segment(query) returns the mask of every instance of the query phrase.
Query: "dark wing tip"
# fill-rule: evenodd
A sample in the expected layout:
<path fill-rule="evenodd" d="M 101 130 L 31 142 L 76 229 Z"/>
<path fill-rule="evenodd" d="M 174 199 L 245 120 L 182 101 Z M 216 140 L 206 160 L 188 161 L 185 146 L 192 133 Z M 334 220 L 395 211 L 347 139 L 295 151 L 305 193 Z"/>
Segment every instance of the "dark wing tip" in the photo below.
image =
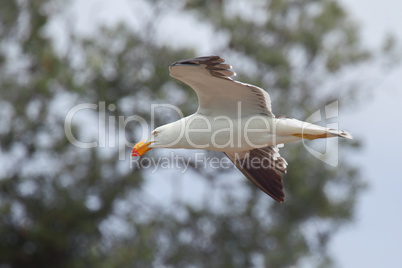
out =
<path fill-rule="evenodd" d="M 224 59 L 218 56 L 211 56 L 207 57 L 202 57 L 207 59 L 199 63 L 202 64 L 206 64 L 206 69 L 210 71 L 211 75 L 222 78 L 231 80 L 230 76 L 236 75 L 234 74 L 236 73 L 232 71 L 232 66 L 228 64 L 222 64 L 226 61 Z"/>
<path fill-rule="evenodd" d="M 269 146 L 264 148 L 254 149 L 240 159 L 236 155 L 236 153 L 225 153 L 245 176 L 261 190 L 270 196 L 276 201 L 282 203 L 285 199 L 285 195 L 283 191 L 283 186 L 282 173 L 286 173 L 287 162 L 280 156 L 276 146 Z"/>
<path fill-rule="evenodd" d="M 221 64 L 226 61 L 225 60 L 219 56 L 201 56 L 203 57 L 199 57 L 183 60 L 181 60 L 176 62 L 171 65 L 172 66 L 176 64 L 200 65 L 206 65 L 206 69 L 210 71 L 211 75 L 217 77 L 231 80 L 230 76 L 236 75 L 235 74 L 232 70 L 231 72 L 232 66 L 227 64 Z"/>

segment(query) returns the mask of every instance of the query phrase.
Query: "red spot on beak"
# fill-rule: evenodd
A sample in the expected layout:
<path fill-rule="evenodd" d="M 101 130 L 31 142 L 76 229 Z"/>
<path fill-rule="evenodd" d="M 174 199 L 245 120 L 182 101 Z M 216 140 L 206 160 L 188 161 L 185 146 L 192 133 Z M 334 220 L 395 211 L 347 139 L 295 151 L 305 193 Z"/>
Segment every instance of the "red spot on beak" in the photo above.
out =
<path fill-rule="evenodd" d="M 133 148 L 131 154 L 132 157 L 137 156 L 141 156 L 148 151 L 152 149 L 153 148 L 149 148 L 149 144 L 150 146 L 151 142 L 145 142 L 145 139 L 144 141 L 138 142 Z"/>
<path fill-rule="evenodd" d="M 131 157 L 138 156 L 140 156 L 139 152 L 135 149 L 137 148 L 133 148 L 131 153 Z"/>

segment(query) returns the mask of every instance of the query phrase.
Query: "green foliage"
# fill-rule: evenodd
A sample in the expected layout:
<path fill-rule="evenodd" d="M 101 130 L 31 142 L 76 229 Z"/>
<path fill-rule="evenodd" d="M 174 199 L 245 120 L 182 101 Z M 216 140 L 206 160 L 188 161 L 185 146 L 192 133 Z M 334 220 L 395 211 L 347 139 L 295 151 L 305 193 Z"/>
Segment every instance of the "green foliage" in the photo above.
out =
<path fill-rule="evenodd" d="M 174 82 L 168 75 L 167 67 L 174 61 L 195 56 L 192 50 L 174 50 L 167 46 L 151 42 L 129 31 L 125 25 L 101 29 L 94 38 L 82 38 L 72 34 L 68 42 L 68 49 L 64 54 L 56 53 L 44 30 L 53 14 L 47 6 L 58 1 L 2 1 L 0 5 L 0 113 L 4 122 L 0 124 L 2 171 L 0 175 L 0 266 L 11 267 L 241 267 L 291 267 L 310 257 L 311 266 L 329 266 L 332 261 L 325 248 L 337 230 L 353 218 L 354 206 L 362 187 L 357 168 L 341 160 L 338 168 L 332 168 L 309 156 L 301 145 L 289 145 L 283 152 L 289 163 L 289 170 L 284 180 L 287 198 L 284 204 L 276 204 L 248 182 L 244 183 L 245 194 L 240 198 L 229 191 L 224 192 L 219 210 L 208 205 L 192 205 L 184 203 L 154 204 L 142 191 L 146 178 L 141 171 L 131 170 L 119 160 L 119 152 L 128 155 L 127 147 L 122 152 L 103 148 L 79 149 L 68 141 L 64 132 L 65 111 L 59 112 L 59 104 L 68 103 L 71 107 L 83 102 L 116 104 L 116 110 L 106 110 L 107 116 L 130 116 L 134 114 L 149 118 L 149 101 L 161 102 L 170 96 L 168 92 L 185 95 L 185 101 L 176 103 L 186 113 L 191 113 L 196 105 L 195 94 L 183 84 Z M 201 20 L 211 22 L 217 32 L 229 35 L 228 47 L 223 54 L 232 56 L 229 62 L 235 66 L 241 80 L 267 88 L 272 96 L 274 113 L 294 115 L 300 119 L 306 118 L 313 109 L 323 107 L 333 99 L 333 92 L 320 92 L 320 87 L 330 75 L 369 59 L 369 53 L 359 45 L 358 30 L 337 1 L 251 1 L 249 6 L 258 16 L 247 16 L 237 9 L 237 13 L 230 12 L 231 1 L 186 1 L 182 12 L 191 12 Z M 73 125 L 75 135 L 84 139 L 90 125 Z M 134 124 L 125 127 L 127 140 L 137 140 Z M 256 67 L 256 73 L 241 69 L 240 59 Z M 112 229 L 122 227 L 124 232 L 120 235 Z M 158 123 L 165 123 L 171 118 L 163 116 Z M 217 176 L 216 169 L 208 175 Z M 347 149 L 342 145 L 341 154 Z"/>

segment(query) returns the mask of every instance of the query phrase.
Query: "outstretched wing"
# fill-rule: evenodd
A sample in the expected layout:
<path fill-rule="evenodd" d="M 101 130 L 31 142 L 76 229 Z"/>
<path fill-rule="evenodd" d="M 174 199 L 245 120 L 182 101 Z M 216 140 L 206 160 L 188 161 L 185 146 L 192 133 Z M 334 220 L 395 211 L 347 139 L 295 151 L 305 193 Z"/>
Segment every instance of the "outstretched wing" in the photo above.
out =
<path fill-rule="evenodd" d="M 225 153 L 242 173 L 253 183 L 259 188 L 278 202 L 283 202 L 284 198 L 282 178 L 282 173 L 286 173 L 287 161 L 280 156 L 278 146 L 269 146 L 264 148 L 254 149 L 249 151 L 237 153 Z"/>
<path fill-rule="evenodd" d="M 263 114 L 274 117 L 271 108 L 271 104 L 269 94 L 259 87 L 235 81 L 229 77 L 235 74 L 231 69 L 230 65 L 224 64 L 224 60 L 218 56 L 210 56 L 206 57 L 199 57 L 191 59 L 178 61 L 174 63 L 170 66 L 170 75 L 192 87 L 198 96 L 199 104 L 198 113 L 206 115 L 226 115 L 230 117 L 234 117 L 258 114 Z"/>

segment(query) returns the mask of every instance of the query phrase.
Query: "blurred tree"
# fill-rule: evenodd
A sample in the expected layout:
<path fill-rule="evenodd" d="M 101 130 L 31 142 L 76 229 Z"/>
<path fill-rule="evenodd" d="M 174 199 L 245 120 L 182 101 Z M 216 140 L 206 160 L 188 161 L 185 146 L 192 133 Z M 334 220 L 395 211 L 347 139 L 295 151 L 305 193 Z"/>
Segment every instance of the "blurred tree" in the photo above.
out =
<path fill-rule="evenodd" d="M 101 229 L 102 223 L 119 220 L 118 216 L 113 217 L 119 203 L 133 195 L 135 200 L 129 204 L 136 214 L 146 216 L 151 208 L 144 205 L 144 197 L 139 193 L 143 180 L 138 172 L 132 173 L 126 165 L 122 170 L 118 151 L 112 149 L 107 151 L 96 148 L 81 149 L 72 145 L 67 138 L 64 129 L 64 121 L 67 111 L 76 104 L 85 102 L 98 104 L 98 102 L 115 103 L 127 95 L 137 99 L 128 115 L 141 114 L 137 107 L 143 101 L 138 97 L 142 91 L 146 95 L 160 94 L 155 90 L 152 94 L 151 88 L 160 89 L 168 80 L 166 65 L 186 53 L 175 54 L 168 49 L 143 42 L 123 28 L 104 30 L 98 40 L 81 40 L 72 35 L 66 54 L 58 55 L 52 46 L 52 40 L 46 36 L 46 27 L 50 20 L 62 6 L 60 2 L 43 0 L 39 1 L 1 1 L 0 8 L 1 71 L 0 75 L 1 105 L 1 148 L 0 201 L 0 267 L 99 267 L 108 256 L 113 254 L 113 241 L 104 237 Z M 140 267 L 152 262 L 156 241 L 148 240 L 146 233 L 151 227 L 137 219 L 131 227 L 137 226 L 143 236 L 130 240 L 130 245 L 137 250 L 129 252 L 129 262 Z M 97 128 L 97 119 L 86 115 L 96 123 L 72 126 L 74 135 L 81 141 L 93 138 L 87 129 Z M 109 115 L 123 114 L 118 104 L 116 110 L 106 109 Z M 117 52 L 112 46 L 120 41 L 124 42 Z M 161 74 L 158 81 L 151 72 Z M 124 129 L 131 135 L 133 126 Z M 67 104 L 68 110 L 62 110 Z"/>
<path fill-rule="evenodd" d="M 285 267 L 298 266 L 304 261 L 313 266 L 328 267 L 333 263 L 325 248 L 336 231 L 353 218 L 354 203 L 362 187 L 357 168 L 342 160 L 335 169 L 310 157 L 301 145 L 290 145 L 282 153 L 289 162 L 289 169 L 284 181 L 288 199 L 282 204 L 276 204 L 244 179 L 247 190 L 241 198 L 228 191 L 223 192 L 219 210 L 206 204 L 196 206 L 182 202 L 171 204 L 172 209 L 166 210 L 166 204 L 156 205 L 141 191 L 144 183 L 142 170 L 129 170 L 127 161 L 118 160 L 121 154 L 128 155 L 127 147 L 81 149 L 69 143 L 64 130 L 64 120 L 68 109 L 79 103 L 97 103 L 97 110 L 88 111 L 88 120 L 72 126 L 74 135 L 84 142 L 97 136 L 97 111 L 101 111 L 104 101 L 106 117 L 139 115 L 148 119 L 151 100 L 158 102 L 179 94 L 175 104 L 188 113 L 196 106 L 195 94 L 182 84 L 174 82 L 168 75 L 167 66 L 177 60 L 195 56 L 191 50 L 174 50 L 147 35 L 133 33 L 124 25 L 102 28 L 95 37 L 81 38 L 72 33 L 67 42 L 68 49 L 60 54 L 56 52 L 45 30 L 50 21 L 62 8 L 60 1 L 14 1 L 0 2 L 0 133 L 1 137 L 0 208 L 0 267 Z M 368 59 L 370 54 L 360 46 L 357 28 L 337 1 L 328 0 L 280 1 L 189 1 L 173 2 L 172 6 L 153 1 L 160 13 L 173 7 L 213 26 L 216 34 L 227 36 L 228 46 L 219 51 L 236 69 L 240 80 L 268 89 L 272 97 L 274 113 L 291 115 L 303 120 L 318 108 L 338 99 L 346 102 L 353 90 L 330 79 L 346 69 Z M 139 140 L 135 125 L 116 120 L 110 124 L 125 132 L 128 140 Z M 150 32 L 155 25 L 144 25 L 144 32 Z M 171 117 L 161 116 L 161 124 Z M 206 175 L 216 177 L 215 170 Z M 328 88 L 327 81 L 335 83 L 332 87 Z M 205 170 L 194 170 L 204 174 Z"/>

